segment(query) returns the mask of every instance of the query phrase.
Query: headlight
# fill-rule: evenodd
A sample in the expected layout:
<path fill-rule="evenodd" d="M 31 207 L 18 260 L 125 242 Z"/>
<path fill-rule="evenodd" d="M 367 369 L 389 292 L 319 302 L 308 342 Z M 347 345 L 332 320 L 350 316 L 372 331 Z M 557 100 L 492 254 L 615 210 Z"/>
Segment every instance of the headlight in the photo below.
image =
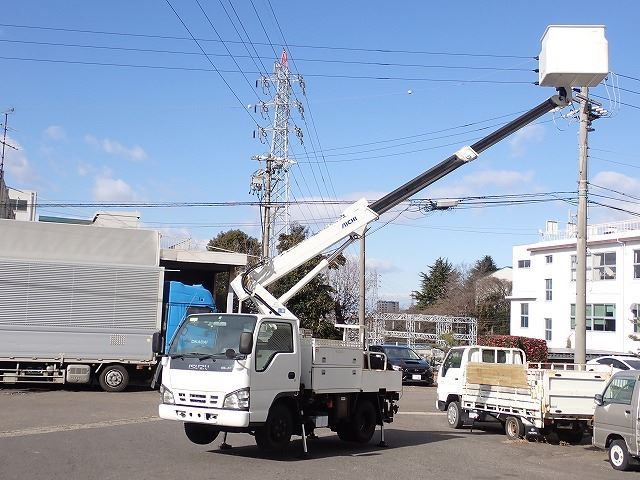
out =
<path fill-rule="evenodd" d="M 392 365 L 392 369 L 396 371 L 401 371 L 403 370 L 401 366 L 397 365 Z"/>
<path fill-rule="evenodd" d="M 249 402 L 250 396 L 248 388 L 244 388 L 233 392 L 225 396 L 223 404 L 223 408 L 239 410 L 249 410 Z"/>
<path fill-rule="evenodd" d="M 161 395 L 163 405 L 164 404 L 168 404 L 172 405 L 175 404 L 173 393 L 170 389 L 167 388 L 163 385 L 161 385 L 159 390 Z"/>

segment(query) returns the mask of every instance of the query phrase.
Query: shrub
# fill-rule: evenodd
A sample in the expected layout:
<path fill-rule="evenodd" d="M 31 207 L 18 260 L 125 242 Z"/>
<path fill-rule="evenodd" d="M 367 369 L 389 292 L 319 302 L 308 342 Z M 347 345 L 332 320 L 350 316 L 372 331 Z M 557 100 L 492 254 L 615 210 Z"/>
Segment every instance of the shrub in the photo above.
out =
<path fill-rule="evenodd" d="M 548 357 L 548 351 L 547 344 L 545 340 L 526 337 L 506 335 L 487 335 L 478 338 L 478 345 L 509 348 L 521 348 L 525 353 L 528 362 L 546 362 Z"/>

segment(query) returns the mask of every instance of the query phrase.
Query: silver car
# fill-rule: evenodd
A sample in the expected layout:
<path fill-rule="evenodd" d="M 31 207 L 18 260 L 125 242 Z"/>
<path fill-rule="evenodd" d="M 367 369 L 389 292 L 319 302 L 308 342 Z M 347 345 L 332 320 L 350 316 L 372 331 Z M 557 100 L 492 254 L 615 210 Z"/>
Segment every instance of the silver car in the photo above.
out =
<path fill-rule="evenodd" d="M 640 400 L 639 396 L 640 380 L 640 372 L 635 370 L 628 370 L 615 373 L 608 382 L 602 394 L 595 395 L 596 406 L 594 416 L 592 444 L 597 447 L 608 450 L 609 461 L 612 467 L 617 470 L 627 470 L 634 459 L 640 458 Z"/>

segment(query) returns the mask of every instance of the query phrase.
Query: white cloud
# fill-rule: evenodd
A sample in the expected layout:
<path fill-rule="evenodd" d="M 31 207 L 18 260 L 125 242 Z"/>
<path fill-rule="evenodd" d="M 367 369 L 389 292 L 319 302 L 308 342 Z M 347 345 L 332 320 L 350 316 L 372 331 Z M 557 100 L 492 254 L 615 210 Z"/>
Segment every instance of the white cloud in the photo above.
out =
<path fill-rule="evenodd" d="M 88 144 L 98 148 L 110 155 L 123 157 L 135 162 L 140 162 L 146 160 L 148 156 L 145 150 L 137 144 L 131 147 L 127 147 L 117 141 L 108 138 L 100 139 L 97 138 L 92 135 L 85 135 L 85 140 Z"/>
<path fill-rule="evenodd" d="M 483 170 L 464 177 L 454 185 L 428 189 L 424 195 L 430 198 L 456 198 L 484 193 L 491 187 L 495 187 L 506 189 L 513 187 L 517 187 L 519 191 L 531 189 L 531 184 L 535 175 L 534 171 L 498 170 Z"/>
<path fill-rule="evenodd" d="M 398 271 L 399 269 L 395 264 L 388 260 L 372 258 L 366 258 L 366 264 L 367 268 L 374 270 L 379 274 L 389 273 Z"/>
<path fill-rule="evenodd" d="M 595 175 L 591 181 L 590 192 L 591 200 L 600 203 L 640 214 L 640 207 L 635 199 L 623 196 L 625 194 L 632 195 L 637 197 L 640 190 L 640 179 L 632 177 L 613 171 L 602 171 Z M 614 209 L 603 207 L 596 207 L 595 205 L 590 207 L 590 216 L 593 216 L 595 221 L 602 222 L 629 219 L 632 214 Z M 605 195 L 609 197 L 613 197 L 618 199 L 597 197 L 594 195 Z M 609 190 L 614 190 L 623 194 L 621 195 Z M 604 190 L 598 186 L 606 188 Z"/>
<path fill-rule="evenodd" d="M 79 162 L 77 166 L 77 173 L 78 175 L 83 177 L 88 175 L 92 172 L 93 168 L 91 165 L 83 162 Z"/>
<path fill-rule="evenodd" d="M 509 142 L 511 149 L 511 155 L 514 157 L 519 157 L 524 155 L 526 145 L 533 143 L 539 143 L 544 139 L 545 130 L 543 126 L 539 124 L 530 124 L 517 132 L 512 136 Z"/>
<path fill-rule="evenodd" d="M 55 125 L 51 125 L 45 129 L 43 133 L 46 138 L 56 141 L 60 141 L 66 139 L 66 133 L 62 127 Z"/>
<path fill-rule="evenodd" d="M 28 183 L 36 180 L 37 176 L 29 161 L 25 152 L 19 143 L 7 136 L 6 143 L 16 148 L 5 148 L 5 160 L 4 167 L 8 178 L 6 178 L 6 183 L 11 185 L 13 179 L 23 183 Z"/>
<path fill-rule="evenodd" d="M 96 177 L 93 189 L 93 199 L 96 201 L 132 201 L 138 199 L 138 195 L 128 183 L 121 179 L 112 178 L 111 172 L 106 171 Z"/>

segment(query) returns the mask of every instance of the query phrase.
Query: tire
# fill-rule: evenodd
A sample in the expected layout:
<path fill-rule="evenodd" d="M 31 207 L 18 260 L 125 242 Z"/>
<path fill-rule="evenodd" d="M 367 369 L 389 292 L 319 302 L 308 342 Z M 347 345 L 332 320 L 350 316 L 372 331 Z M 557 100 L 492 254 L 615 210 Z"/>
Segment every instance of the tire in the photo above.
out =
<path fill-rule="evenodd" d="M 456 429 L 460 429 L 463 425 L 463 413 L 459 401 L 454 401 L 449 404 L 447 410 L 447 421 L 450 427 Z"/>
<path fill-rule="evenodd" d="M 608 457 L 609 457 L 609 461 L 612 467 L 617 470 L 624 471 L 628 470 L 630 465 L 630 457 L 625 441 L 620 439 L 617 439 L 612 442 L 609 448 Z"/>
<path fill-rule="evenodd" d="M 335 430 L 340 440 L 347 442 L 353 442 L 354 440 L 353 432 L 353 428 L 350 422 L 342 421 Z"/>
<path fill-rule="evenodd" d="M 284 450 L 288 447 L 293 431 L 293 418 L 290 409 L 282 403 L 278 403 L 271 408 L 264 426 L 256 430 L 255 437 L 256 443 L 259 449 L 269 452 L 280 452 Z"/>
<path fill-rule="evenodd" d="M 126 369 L 120 365 L 106 365 L 101 371 L 99 375 L 99 383 L 103 391 L 108 392 L 121 392 L 129 385 L 129 375 Z"/>
<path fill-rule="evenodd" d="M 524 436 L 524 426 L 519 417 L 510 416 L 506 418 L 504 427 L 505 429 L 505 433 L 510 440 L 518 440 Z"/>
<path fill-rule="evenodd" d="M 377 414 L 374 406 L 370 400 L 361 400 L 357 405 L 351 420 L 350 425 L 351 435 L 352 441 L 363 444 L 369 442 L 373 435 L 377 424 Z"/>
<path fill-rule="evenodd" d="M 220 430 L 214 427 L 207 425 L 195 423 L 184 423 L 184 428 L 187 438 L 192 442 L 199 445 L 206 445 L 213 442 L 219 434 Z"/>

